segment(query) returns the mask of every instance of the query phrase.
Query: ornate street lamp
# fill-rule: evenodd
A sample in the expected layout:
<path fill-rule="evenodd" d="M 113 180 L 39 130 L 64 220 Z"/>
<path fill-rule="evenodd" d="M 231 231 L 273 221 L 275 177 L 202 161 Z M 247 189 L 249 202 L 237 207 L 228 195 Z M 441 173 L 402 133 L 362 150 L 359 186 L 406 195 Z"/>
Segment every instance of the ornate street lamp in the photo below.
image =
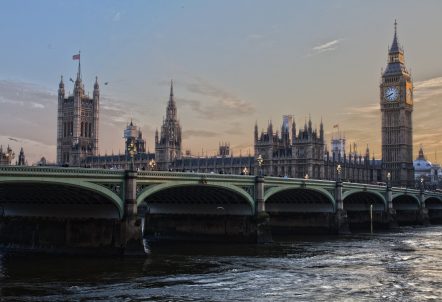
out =
<path fill-rule="evenodd" d="M 387 187 L 390 187 L 391 185 L 391 174 L 389 171 L 387 174 Z"/>
<path fill-rule="evenodd" d="M 244 167 L 243 171 L 242 169 L 243 175 L 248 175 L 249 171 L 248 171 L 247 167 Z"/>
<path fill-rule="evenodd" d="M 424 190 L 424 180 L 423 176 L 421 176 L 420 181 L 420 189 L 422 193 Z"/>
<path fill-rule="evenodd" d="M 156 161 L 153 159 L 151 159 L 148 164 L 149 164 L 150 169 L 151 171 L 155 170 L 156 166 Z"/>
<path fill-rule="evenodd" d="M 134 169 L 134 157 L 137 152 L 137 150 L 135 145 L 132 140 L 127 146 L 127 150 L 129 155 L 131 159 L 130 166 L 130 170 L 133 171 Z"/>
<path fill-rule="evenodd" d="M 340 164 L 338 164 L 336 168 L 337 174 L 337 181 L 341 181 L 341 178 L 342 168 Z"/>
<path fill-rule="evenodd" d="M 307 179 L 305 180 L 309 179 L 309 175 L 307 173 L 304 177 L 304 179 Z"/>
<path fill-rule="evenodd" d="M 261 155 L 262 154 L 259 154 L 257 160 L 257 161 L 259 168 L 259 176 L 262 176 L 263 172 L 262 174 L 262 165 L 264 161 Z"/>

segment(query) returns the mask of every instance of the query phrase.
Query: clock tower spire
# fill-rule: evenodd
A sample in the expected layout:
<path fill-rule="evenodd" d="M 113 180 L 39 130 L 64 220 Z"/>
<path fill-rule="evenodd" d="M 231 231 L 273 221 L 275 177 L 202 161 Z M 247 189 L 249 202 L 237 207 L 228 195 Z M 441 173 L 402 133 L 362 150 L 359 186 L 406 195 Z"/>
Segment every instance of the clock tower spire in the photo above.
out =
<path fill-rule="evenodd" d="M 394 27 L 395 31 L 393 41 L 388 53 L 388 62 L 385 70 L 382 75 L 380 87 L 380 103 L 382 119 L 382 159 L 384 174 L 391 173 L 391 184 L 397 186 L 406 186 L 410 187 L 414 185 L 414 177 L 412 149 L 413 144 L 412 137 L 413 86 L 411 76 L 405 65 L 404 52 L 398 41 L 397 32 L 397 23 L 395 19 Z M 382 177 L 386 179 L 386 174 Z"/>

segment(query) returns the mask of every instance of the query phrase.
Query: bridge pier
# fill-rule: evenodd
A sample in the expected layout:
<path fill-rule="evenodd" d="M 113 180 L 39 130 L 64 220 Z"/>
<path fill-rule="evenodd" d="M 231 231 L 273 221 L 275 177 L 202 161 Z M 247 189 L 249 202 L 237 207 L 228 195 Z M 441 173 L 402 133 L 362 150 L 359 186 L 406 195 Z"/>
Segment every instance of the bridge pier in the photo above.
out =
<path fill-rule="evenodd" d="M 393 206 L 393 198 L 391 186 L 389 182 L 387 184 L 387 208 L 386 212 L 387 212 L 386 221 L 389 229 L 398 227 L 398 225 L 396 217 L 396 211 Z"/>
<path fill-rule="evenodd" d="M 265 243 L 272 242 L 272 238 L 271 229 L 269 223 L 269 216 L 265 209 L 264 194 L 264 177 L 260 175 L 255 177 L 255 186 L 256 206 L 256 210 L 255 217 L 256 215 L 257 243 Z"/>
<path fill-rule="evenodd" d="M 124 213 L 123 219 L 120 223 L 120 240 L 116 243 L 121 248 L 123 255 L 144 255 L 145 252 L 143 244 L 141 220 L 137 215 L 136 188 L 137 171 L 127 170 L 125 172 L 125 190 Z"/>
<path fill-rule="evenodd" d="M 426 226 L 430 225 L 430 222 L 429 211 L 426 207 L 425 202 L 425 194 L 423 189 L 421 189 L 420 192 L 419 196 L 420 202 L 420 206 L 418 219 L 419 223 Z"/>
<path fill-rule="evenodd" d="M 336 207 L 335 220 L 335 224 L 336 232 L 339 234 L 346 234 L 350 233 L 347 212 L 344 208 L 343 204 L 342 191 L 342 182 L 340 178 L 340 174 L 338 171 L 338 180 L 336 181 L 335 194 Z"/>

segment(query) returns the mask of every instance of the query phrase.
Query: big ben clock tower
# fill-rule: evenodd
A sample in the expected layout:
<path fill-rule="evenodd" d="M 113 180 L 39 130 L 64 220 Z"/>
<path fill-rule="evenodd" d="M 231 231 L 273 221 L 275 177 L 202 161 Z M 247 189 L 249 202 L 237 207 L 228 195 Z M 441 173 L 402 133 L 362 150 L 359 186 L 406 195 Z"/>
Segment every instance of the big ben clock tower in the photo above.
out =
<path fill-rule="evenodd" d="M 414 175 L 412 149 L 412 122 L 413 100 L 413 86 L 411 76 L 405 65 L 404 58 L 404 52 L 398 42 L 397 35 L 397 24 L 395 20 L 395 30 L 393 42 L 389 51 L 387 67 L 383 73 L 380 88 L 380 104 L 382 116 L 382 162 L 385 173 L 384 180 L 388 172 L 391 174 L 391 184 L 395 186 L 414 186 Z"/>

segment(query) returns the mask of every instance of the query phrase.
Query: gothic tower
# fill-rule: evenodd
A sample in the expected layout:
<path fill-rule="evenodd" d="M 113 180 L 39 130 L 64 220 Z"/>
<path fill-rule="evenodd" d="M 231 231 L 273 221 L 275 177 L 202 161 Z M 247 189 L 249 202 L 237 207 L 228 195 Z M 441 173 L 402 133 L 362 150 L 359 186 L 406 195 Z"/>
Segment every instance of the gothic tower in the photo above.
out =
<path fill-rule="evenodd" d="M 413 167 L 412 144 L 412 122 L 413 100 L 413 87 L 411 75 L 406 68 L 404 58 L 404 52 L 398 41 L 397 34 L 397 24 L 395 20 L 395 29 L 393 41 L 388 54 L 388 63 L 386 68 L 382 75 L 380 87 L 380 104 L 382 116 L 382 161 L 385 174 L 391 172 L 391 184 L 397 186 L 413 186 L 413 178 L 414 172 Z M 384 181 L 387 175 L 383 175 Z"/>
<path fill-rule="evenodd" d="M 176 159 L 181 158 L 181 127 L 177 118 L 177 110 L 173 92 L 173 82 L 171 81 L 170 91 L 170 95 L 166 113 L 166 117 L 163 121 L 160 136 L 156 132 L 155 139 L 155 157 L 157 161 L 157 165 L 160 170 L 166 170 L 170 169 L 172 162 Z"/>
<path fill-rule="evenodd" d="M 91 155 L 97 155 L 98 151 L 98 130 L 99 108 L 99 99 L 100 95 L 99 90 L 98 79 L 96 78 L 92 98 L 85 94 L 84 86 L 82 82 L 81 74 L 80 55 L 75 55 L 74 59 L 79 60 L 77 76 L 74 85 L 73 94 L 65 98 L 65 92 L 63 78 L 62 76 L 59 84 L 58 97 L 57 141 L 57 165 L 81 166 L 81 161 Z"/>

